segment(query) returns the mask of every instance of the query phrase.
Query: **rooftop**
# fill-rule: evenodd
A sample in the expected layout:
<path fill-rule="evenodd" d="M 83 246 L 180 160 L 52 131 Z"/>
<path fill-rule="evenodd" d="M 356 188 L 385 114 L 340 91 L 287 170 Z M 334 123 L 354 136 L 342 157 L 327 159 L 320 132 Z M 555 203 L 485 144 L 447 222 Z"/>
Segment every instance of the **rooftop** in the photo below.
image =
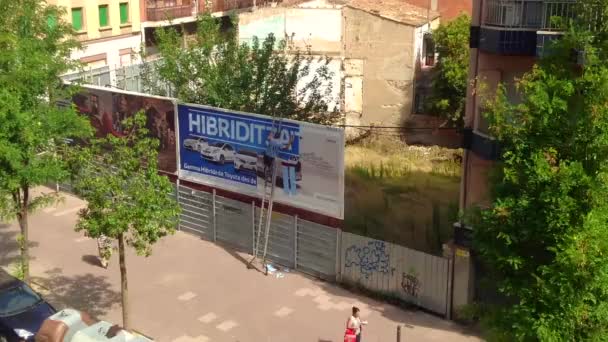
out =
<path fill-rule="evenodd" d="M 439 17 L 439 13 L 435 11 L 431 11 L 424 8 L 413 5 L 403 0 L 331 0 L 332 3 L 338 4 L 368 12 L 370 13 L 387 19 L 414 26 L 420 26 Z"/>

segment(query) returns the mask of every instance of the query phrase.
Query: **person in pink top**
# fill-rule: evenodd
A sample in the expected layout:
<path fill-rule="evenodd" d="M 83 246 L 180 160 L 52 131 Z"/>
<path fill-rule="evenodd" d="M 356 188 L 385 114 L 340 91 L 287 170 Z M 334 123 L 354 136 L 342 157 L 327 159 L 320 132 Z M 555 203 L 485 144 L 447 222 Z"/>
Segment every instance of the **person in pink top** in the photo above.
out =
<path fill-rule="evenodd" d="M 348 319 L 347 324 L 347 329 L 349 329 L 354 330 L 356 337 L 356 342 L 361 342 L 361 338 L 362 328 L 363 325 L 367 325 L 369 323 L 366 321 L 362 321 L 360 318 L 360 309 L 356 307 L 352 307 L 352 316 Z"/>

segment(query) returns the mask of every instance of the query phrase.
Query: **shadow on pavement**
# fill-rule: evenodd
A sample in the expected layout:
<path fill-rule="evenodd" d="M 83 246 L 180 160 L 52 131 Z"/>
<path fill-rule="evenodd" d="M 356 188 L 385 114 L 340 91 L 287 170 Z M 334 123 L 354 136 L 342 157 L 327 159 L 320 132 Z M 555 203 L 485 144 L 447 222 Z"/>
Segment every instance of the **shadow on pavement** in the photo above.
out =
<path fill-rule="evenodd" d="M 94 255 L 84 255 L 81 260 L 88 264 L 93 266 L 102 267 L 98 256 Z"/>
<path fill-rule="evenodd" d="M 16 262 L 19 258 L 19 248 L 17 242 L 17 236 L 19 232 L 17 228 L 13 227 L 9 224 L 4 223 L 0 223 L 0 265 L 8 266 Z M 30 241 L 29 244 L 29 248 L 35 248 L 40 244 L 38 242 Z M 36 259 L 30 254 L 30 261 Z"/>
<path fill-rule="evenodd" d="M 114 305 L 119 304 L 121 300 L 120 293 L 112 289 L 112 286 L 105 276 L 99 276 L 88 273 L 83 275 L 67 276 L 63 275 L 61 268 L 56 268 L 47 271 L 43 277 L 33 277 L 33 281 L 47 289 L 49 293 L 44 296 L 51 303 L 59 308 L 68 307 L 87 312 L 94 317 L 100 317 L 106 314 Z"/>

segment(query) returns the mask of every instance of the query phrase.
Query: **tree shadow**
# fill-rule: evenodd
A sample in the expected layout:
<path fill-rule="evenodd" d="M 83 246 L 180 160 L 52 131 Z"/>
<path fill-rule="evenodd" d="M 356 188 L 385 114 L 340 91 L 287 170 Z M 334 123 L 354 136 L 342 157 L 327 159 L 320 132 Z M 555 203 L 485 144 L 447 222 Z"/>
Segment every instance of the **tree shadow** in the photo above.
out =
<path fill-rule="evenodd" d="M 41 277 L 33 277 L 33 281 L 50 291 L 45 297 L 51 303 L 60 307 L 68 307 L 86 312 L 95 318 L 104 316 L 113 306 L 121 303 L 121 297 L 119 292 L 113 290 L 111 284 L 105 276 L 99 276 L 88 273 L 83 275 L 67 276 L 63 275 L 61 268 L 55 268 L 45 272 L 45 275 Z"/>
<path fill-rule="evenodd" d="M 13 227 L 9 224 L 5 223 L 0 223 L 0 265 L 4 265 L 8 266 L 18 261 L 19 259 L 19 247 L 17 241 L 17 237 L 19 233 L 18 229 Z M 38 247 L 39 243 L 34 241 L 29 241 L 29 247 L 32 248 Z M 30 261 L 36 259 L 30 254 Z"/>

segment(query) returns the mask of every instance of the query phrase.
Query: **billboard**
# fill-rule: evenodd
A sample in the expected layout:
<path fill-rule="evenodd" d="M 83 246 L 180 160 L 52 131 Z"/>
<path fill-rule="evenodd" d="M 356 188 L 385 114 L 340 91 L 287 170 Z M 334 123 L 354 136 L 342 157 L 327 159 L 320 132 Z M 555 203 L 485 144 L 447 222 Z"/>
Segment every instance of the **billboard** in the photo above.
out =
<path fill-rule="evenodd" d="M 275 201 L 288 205 L 308 210 L 339 219 L 343 219 L 344 203 L 344 131 L 337 128 L 289 120 L 278 120 L 267 116 L 230 111 L 205 106 L 178 104 L 178 128 L 179 176 L 183 179 L 257 197 L 263 197 L 265 175 L 269 175 L 273 162 L 277 167 Z"/>
<path fill-rule="evenodd" d="M 171 99 L 151 96 L 144 96 L 140 94 L 95 87 L 85 86 L 81 92 L 73 96 L 73 102 L 80 113 L 88 117 L 98 137 L 103 137 L 109 134 L 119 137 L 125 134 L 124 129 L 121 124 L 123 120 L 142 110 L 146 113 L 147 120 L 146 125 L 151 135 L 159 140 L 159 170 L 171 174 L 177 174 L 175 121 L 175 104 Z"/>

